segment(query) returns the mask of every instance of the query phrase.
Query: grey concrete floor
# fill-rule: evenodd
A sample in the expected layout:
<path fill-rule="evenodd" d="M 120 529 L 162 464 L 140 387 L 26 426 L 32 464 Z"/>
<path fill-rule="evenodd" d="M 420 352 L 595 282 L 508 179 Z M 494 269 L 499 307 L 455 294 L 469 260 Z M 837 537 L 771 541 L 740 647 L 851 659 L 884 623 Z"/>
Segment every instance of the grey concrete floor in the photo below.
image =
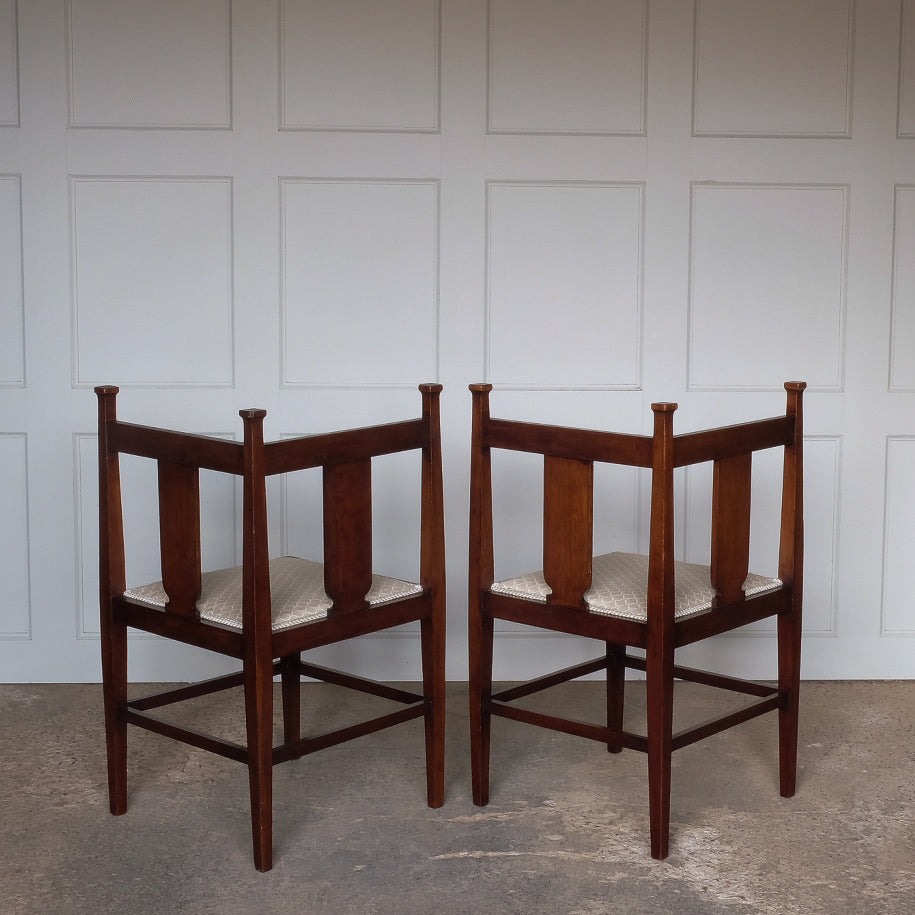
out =
<path fill-rule="evenodd" d="M 465 689 L 450 685 L 446 806 L 434 811 L 425 807 L 421 724 L 415 721 L 275 769 L 275 870 L 256 873 L 251 860 L 246 768 L 132 728 L 130 734 L 130 800 L 126 816 L 108 814 L 98 685 L 0 685 L 1 752 L 0 757 L 0 913 L 16 913 L 261 913 L 410 915 L 414 913 L 561 913 L 569 915 L 690 913 L 906 913 L 915 911 L 915 682 L 804 683 L 798 792 L 789 801 L 778 796 L 774 715 L 763 717 L 674 754 L 671 856 L 661 863 L 648 856 L 646 757 L 630 750 L 613 757 L 595 743 L 502 720 L 494 721 L 492 800 L 487 808 L 475 808 L 470 798 Z M 374 701 L 315 684 L 305 690 L 306 715 L 334 722 L 349 720 Z M 187 720 L 228 735 L 237 734 L 237 695 L 195 700 L 184 713 Z M 600 683 L 568 684 L 542 700 L 584 719 L 600 720 Z M 707 690 L 678 683 L 678 722 L 708 718 Z M 644 686 L 632 683 L 626 712 L 636 724 L 643 707 Z"/>

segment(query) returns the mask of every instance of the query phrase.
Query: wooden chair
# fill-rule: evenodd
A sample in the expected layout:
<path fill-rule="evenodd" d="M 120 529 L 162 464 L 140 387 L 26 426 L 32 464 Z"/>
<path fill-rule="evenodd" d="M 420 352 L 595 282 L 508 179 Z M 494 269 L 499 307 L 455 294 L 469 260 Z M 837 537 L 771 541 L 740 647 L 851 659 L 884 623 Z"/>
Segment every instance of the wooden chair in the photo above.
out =
<path fill-rule="evenodd" d="M 651 856 L 660 860 L 668 856 L 672 751 L 767 712 L 778 711 L 781 796 L 790 797 L 795 791 L 801 627 L 803 534 L 802 489 L 802 393 L 805 383 L 787 383 L 787 409 L 784 416 L 683 435 L 673 435 L 674 403 L 655 403 L 653 436 L 628 435 L 496 419 L 489 415 L 489 384 L 472 385 L 473 405 L 469 575 L 470 697 L 473 799 L 478 806 L 488 804 L 491 715 L 500 716 L 603 742 L 613 754 L 624 747 L 647 752 Z M 491 449 L 543 454 L 543 571 L 500 582 L 494 582 Z M 650 554 L 641 557 L 619 552 L 592 558 L 594 461 L 651 469 Z M 499 619 L 602 641 L 606 650 L 596 659 L 494 694 L 492 688 L 494 621 Z M 778 673 L 775 687 L 677 666 L 675 649 L 768 617 L 777 617 Z M 752 452 L 778 447 L 784 451 L 778 579 L 748 574 Z M 713 461 L 711 566 L 697 566 L 674 561 L 674 468 Z M 607 671 L 607 725 L 586 724 L 513 706 L 511 701 L 597 671 Z M 679 733 L 673 733 L 673 697 L 676 678 L 755 696 L 751 705 L 711 722 Z M 647 736 L 622 730 L 625 668 L 645 671 L 647 696 Z M 627 654 L 627 645 L 645 650 L 645 658 Z"/>
<path fill-rule="evenodd" d="M 272 868 L 272 765 L 419 717 L 425 721 L 427 801 L 431 808 L 444 804 L 444 687 L 445 603 L 443 510 L 439 407 L 440 385 L 423 384 L 421 418 L 341 432 L 264 443 L 264 409 L 241 410 L 245 440 L 241 443 L 121 422 L 116 417 L 117 386 L 98 387 L 100 478 L 100 581 L 101 633 L 110 807 L 113 814 L 124 814 L 127 804 L 127 724 L 133 724 L 248 765 L 255 866 L 263 872 Z M 420 582 L 412 583 L 372 574 L 372 457 L 410 450 L 421 451 Z M 416 694 L 302 661 L 302 651 L 411 622 L 420 621 L 423 693 Z M 127 631 L 131 627 L 239 659 L 240 672 L 131 702 L 127 695 Z M 266 477 L 318 466 L 323 468 L 323 565 L 292 557 L 270 559 L 268 551 Z M 157 461 L 162 582 L 127 590 L 119 463 L 122 452 Z M 214 572 L 201 572 L 199 472 L 201 468 L 242 477 L 242 566 Z M 300 680 L 302 675 L 400 702 L 403 708 L 354 726 L 303 738 L 300 731 Z M 178 726 L 150 713 L 161 706 L 237 686 L 244 687 L 246 746 Z M 283 742 L 273 746 L 273 679 L 282 676 Z"/>

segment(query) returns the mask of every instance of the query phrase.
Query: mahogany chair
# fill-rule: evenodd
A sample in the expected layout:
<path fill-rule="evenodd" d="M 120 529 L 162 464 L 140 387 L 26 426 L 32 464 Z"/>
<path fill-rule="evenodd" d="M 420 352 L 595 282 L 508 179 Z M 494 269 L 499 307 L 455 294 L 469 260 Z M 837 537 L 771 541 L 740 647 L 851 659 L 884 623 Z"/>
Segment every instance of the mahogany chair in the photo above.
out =
<path fill-rule="evenodd" d="M 440 385 L 423 384 L 422 417 L 378 426 L 264 443 L 264 409 L 242 410 L 244 443 L 125 423 L 116 419 L 117 386 L 98 387 L 100 478 L 100 579 L 101 635 L 110 808 L 113 814 L 124 814 L 127 806 L 127 724 L 135 725 L 248 765 L 255 864 L 260 871 L 272 868 L 272 765 L 417 718 L 425 719 L 427 801 L 431 808 L 444 804 L 444 675 L 445 615 L 444 545 L 439 404 Z M 421 453 L 419 581 L 414 583 L 372 574 L 372 458 L 403 451 Z M 421 624 L 422 694 L 413 693 L 308 663 L 300 657 L 303 651 L 419 620 Z M 128 626 L 235 658 L 242 663 L 240 672 L 133 701 L 128 700 L 127 667 Z M 290 557 L 271 558 L 268 552 L 266 478 L 309 468 L 323 468 L 323 564 Z M 162 582 L 127 589 L 119 463 L 121 453 L 157 461 Z M 203 468 L 242 478 L 242 565 L 231 570 L 201 571 L 199 472 Z M 302 675 L 390 699 L 404 707 L 357 725 L 303 738 L 300 729 L 300 679 Z M 169 723 L 151 711 L 167 704 L 243 686 L 246 746 Z M 280 674 L 284 736 L 275 747 L 273 733 L 274 675 Z"/>
<path fill-rule="evenodd" d="M 682 435 L 673 435 L 674 403 L 655 403 L 653 436 L 628 435 L 490 418 L 488 384 L 472 385 L 473 405 L 469 572 L 470 700 L 473 800 L 478 806 L 489 803 L 491 716 L 499 716 L 599 741 L 613 754 L 627 748 L 647 752 L 651 856 L 660 860 L 668 856 L 672 751 L 773 710 L 779 714 L 780 795 L 790 797 L 795 792 L 800 668 L 803 547 L 802 472 L 802 382 L 786 382 L 787 408 L 783 416 Z M 494 582 L 492 449 L 543 454 L 543 571 Z M 592 558 L 595 461 L 650 469 L 651 475 L 649 554 L 645 557 L 617 552 Z M 605 642 L 605 651 L 596 659 L 493 694 L 494 621 L 499 619 Z M 676 665 L 676 649 L 768 617 L 777 618 L 778 662 L 776 687 Z M 770 447 L 784 449 L 778 579 L 748 573 L 752 453 Z M 713 462 L 711 566 L 699 566 L 674 560 L 674 468 Z M 606 725 L 587 724 L 514 706 L 513 701 L 558 684 L 603 670 L 607 679 Z M 673 733 L 674 679 L 696 682 L 755 697 L 749 705 L 703 725 Z M 647 735 L 623 730 L 624 669 L 645 671 L 647 698 Z M 645 650 L 644 658 L 626 653 L 629 646 Z"/>

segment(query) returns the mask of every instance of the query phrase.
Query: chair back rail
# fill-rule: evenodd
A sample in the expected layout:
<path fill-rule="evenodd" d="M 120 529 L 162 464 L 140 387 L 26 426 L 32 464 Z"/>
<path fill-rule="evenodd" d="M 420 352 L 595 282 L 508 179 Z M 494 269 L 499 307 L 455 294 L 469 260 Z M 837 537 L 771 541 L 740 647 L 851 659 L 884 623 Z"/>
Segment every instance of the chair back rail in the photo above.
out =
<path fill-rule="evenodd" d="M 781 416 L 743 423 L 690 433 L 674 435 L 674 466 L 678 467 L 700 463 L 790 444 L 793 440 L 794 422 L 791 416 Z"/>
<path fill-rule="evenodd" d="M 710 574 L 715 606 L 744 602 L 743 584 L 749 571 L 752 453 L 781 446 L 785 450 L 781 529 L 779 545 L 779 575 L 789 586 L 800 580 L 802 515 L 796 504 L 802 489 L 801 469 L 802 459 L 801 395 L 804 383 L 787 382 L 788 404 L 785 415 L 685 434 L 673 435 L 673 415 L 677 404 L 652 403 L 656 423 L 652 436 L 624 434 L 492 418 L 489 406 L 490 384 L 472 384 L 473 416 L 471 511 L 471 538 L 477 545 L 471 551 L 470 588 L 487 588 L 494 582 L 491 448 L 544 455 L 543 573 L 551 592 L 546 603 L 586 609 L 584 595 L 591 586 L 591 564 L 593 548 L 594 462 L 650 468 L 652 472 L 648 601 L 650 619 L 664 607 L 673 609 L 674 529 L 674 468 L 708 462 L 713 464 L 711 552 Z"/>
<path fill-rule="evenodd" d="M 101 508 L 101 540 L 100 567 L 104 601 L 124 592 L 127 587 L 119 467 L 120 452 L 157 461 L 162 583 L 167 596 L 166 612 L 191 620 L 199 620 L 196 603 L 200 596 L 202 575 L 200 531 L 199 469 L 207 469 L 243 477 L 243 626 L 246 632 L 256 627 L 269 635 L 271 626 L 265 478 L 270 475 L 323 467 L 325 589 L 333 604 L 328 614 L 368 608 L 366 597 L 372 582 L 372 458 L 417 449 L 422 451 L 420 584 L 440 591 L 438 599 L 443 601 L 444 540 L 439 397 L 442 385 L 421 384 L 423 410 L 421 418 L 368 427 L 264 443 L 263 432 L 264 410 L 241 410 L 245 441 L 237 442 L 118 421 L 116 415 L 116 386 L 97 387 L 99 402 L 99 428 Z"/>
<path fill-rule="evenodd" d="M 593 461 L 644 467 L 652 467 L 652 437 L 507 420 L 487 417 L 482 424 L 482 442 L 485 447 L 537 453 L 576 460 Z"/>
<path fill-rule="evenodd" d="M 110 451 L 134 455 L 147 458 L 172 462 L 239 476 L 243 474 L 243 449 L 241 443 L 202 435 L 185 433 L 119 421 L 109 423 L 108 446 Z"/>
<path fill-rule="evenodd" d="M 366 459 L 382 455 L 428 447 L 430 440 L 430 424 L 422 418 L 372 427 L 355 429 L 324 434 L 303 436 L 265 444 L 265 473 L 271 475 L 324 466 L 336 463 Z"/>

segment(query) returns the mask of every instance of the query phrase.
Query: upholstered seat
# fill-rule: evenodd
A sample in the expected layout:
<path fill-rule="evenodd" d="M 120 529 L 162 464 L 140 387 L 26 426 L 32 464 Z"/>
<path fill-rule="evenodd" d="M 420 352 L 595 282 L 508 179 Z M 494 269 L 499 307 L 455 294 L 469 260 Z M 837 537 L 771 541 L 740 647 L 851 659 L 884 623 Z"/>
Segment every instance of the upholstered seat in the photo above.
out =
<path fill-rule="evenodd" d="M 614 552 L 593 558 L 592 587 L 584 595 L 589 610 L 594 613 L 645 622 L 647 618 L 648 555 Z M 675 589 L 674 618 L 683 619 L 711 609 L 714 595 L 708 566 L 679 561 L 674 563 Z M 550 591 L 542 571 L 532 573 L 494 583 L 489 589 L 494 593 L 545 603 Z M 744 594 L 748 597 L 775 590 L 783 585 L 780 579 L 749 573 L 743 585 Z"/>
<path fill-rule="evenodd" d="M 291 556 L 272 559 L 269 564 L 272 614 L 272 628 L 274 632 L 316 620 L 325 619 L 332 604 L 324 589 L 324 567 L 322 563 Z M 196 603 L 200 619 L 238 630 L 242 629 L 242 584 L 243 566 L 202 573 L 202 594 Z M 371 606 L 378 606 L 423 592 L 419 584 L 373 574 L 371 587 L 365 598 Z M 164 611 L 168 599 L 162 581 L 128 589 L 123 596 Z"/>

